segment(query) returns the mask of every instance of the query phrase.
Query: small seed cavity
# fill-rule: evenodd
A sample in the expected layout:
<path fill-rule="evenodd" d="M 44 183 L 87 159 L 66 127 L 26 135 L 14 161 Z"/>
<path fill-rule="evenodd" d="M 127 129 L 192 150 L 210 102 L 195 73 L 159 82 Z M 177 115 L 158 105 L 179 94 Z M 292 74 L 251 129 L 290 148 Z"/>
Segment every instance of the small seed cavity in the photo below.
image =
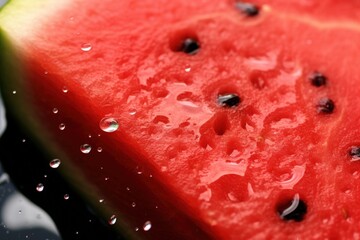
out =
<path fill-rule="evenodd" d="M 323 75 L 324 74 L 317 72 L 315 72 L 311 74 L 309 78 L 312 85 L 316 87 L 320 87 L 326 85 L 327 79 L 327 77 Z"/>
<path fill-rule="evenodd" d="M 250 17 L 253 17 L 258 15 L 260 10 L 259 7 L 253 4 L 240 1 L 237 1 L 235 5 L 236 9 L 237 9 L 242 13 Z"/>
<path fill-rule="evenodd" d="M 360 146 L 352 146 L 349 151 L 349 155 L 351 156 L 351 161 L 359 161 L 360 159 Z"/>
<path fill-rule="evenodd" d="M 299 194 L 295 194 L 293 199 L 282 204 L 277 208 L 277 211 L 281 219 L 288 221 L 292 220 L 298 222 L 302 221 L 304 219 L 305 215 L 307 212 L 307 207 L 306 203 L 302 200 L 300 199 Z"/>
<path fill-rule="evenodd" d="M 239 105 L 241 101 L 240 97 L 236 94 L 226 94 L 222 95 L 218 95 L 218 99 L 217 100 L 219 105 L 223 106 L 224 107 L 235 107 Z"/>
<path fill-rule="evenodd" d="M 197 40 L 196 40 L 192 38 L 186 38 L 182 43 L 182 44 L 179 51 L 181 51 L 185 53 L 190 55 L 194 55 L 199 51 L 200 47 L 200 45 Z"/>
<path fill-rule="evenodd" d="M 319 113 L 329 114 L 333 113 L 335 106 L 334 102 L 331 99 L 327 98 L 323 98 L 318 102 L 317 109 Z"/>

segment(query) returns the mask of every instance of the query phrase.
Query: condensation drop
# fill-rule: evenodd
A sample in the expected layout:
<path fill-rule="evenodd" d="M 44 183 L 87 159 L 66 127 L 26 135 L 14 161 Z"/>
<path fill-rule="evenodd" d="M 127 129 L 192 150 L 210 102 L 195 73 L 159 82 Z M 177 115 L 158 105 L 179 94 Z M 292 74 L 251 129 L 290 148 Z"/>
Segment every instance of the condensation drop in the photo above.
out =
<path fill-rule="evenodd" d="M 139 229 L 137 226 L 135 229 L 136 232 L 140 230 Z"/>
<path fill-rule="evenodd" d="M 59 113 L 58 112 L 58 109 L 57 108 L 53 108 L 52 112 L 55 114 Z"/>
<path fill-rule="evenodd" d="M 66 126 L 64 125 L 66 124 L 63 123 L 59 124 L 59 128 L 60 130 L 64 130 Z"/>
<path fill-rule="evenodd" d="M 80 151 L 85 154 L 86 154 L 90 153 L 91 149 L 91 146 L 88 144 L 84 144 L 80 146 Z"/>
<path fill-rule="evenodd" d="M 137 110 L 135 109 L 130 109 L 129 112 L 130 115 L 135 115 L 137 112 Z"/>
<path fill-rule="evenodd" d="M 185 72 L 190 72 L 191 71 L 191 67 L 186 67 L 185 70 Z"/>
<path fill-rule="evenodd" d="M 11 92 L 14 94 L 18 93 L 14 90 L 14 91 Z"/>
<path fill-rule="evenodd" d="M 67 93 L 68 91 L 67 87 L 64 86 L 62 90 L 64 93 Z"/>
<path fill-rule="evenodd" d="M 102 203 L 104 202 L 104 199 L 99 199 L 99 202 Z"/>
<path fill-rule="evenodd" d="M 58 168 L 60 166 L 61 162 L 61 160 L 59 159 L 54 159 L 52 160 L 51 160 L 49 164 L 51 168 Z"/>
<path fill-rule="evenodd" d="M 69 198 L 69 194 L 65 194 L 64 197 L 65 200 L 68 200 Z"/>
<path fill-rule="evenodd" d="M 112 117 L 108 118 L 104 118 L 101 120 L 99 125 L 101 129 L 105 132 L 112 132 L 116 131 L 119 127 L 119 125 L 118 121 L 114 118 L 110 118 Z"/>
<path fill-rule="evenodd" d="M 42 192 L 44 189 L 44 185 L 41 183 L 40 183 L 36 186 L 36 189 L 38 192 Z"/>
<path fill-rule="evenodd" d="M 150 221 L 146 221 L 143 226 L 143 230 L 145 231 L 149 231 L 151 229 L 152 225 Z"/>
<path fill-rule="evenodd" d="M 133 206 L 131 207 L 136 207 L 136 203 L 134 202 L 133 201 L 131 205 Z"/>
<path fill-rule="evenodd" d="M 87 52 L 91 50 L 92 49 L 92 45 L 89 43 L 84 43 L 83 45 L 82 43 L 81 49 L 82 51 Z"/>
<path fill-rule="evenodd" d="M 139 166 L 137 166 L 136 169 L 136 173 L 140 175 L 143 174 L 143 169 Z"/>
<path fill-rule="evenodd" d="M 98 147 L 97 150 L 99 153 L 102 152 L 103 149 L 100 147 Z"/>
<path fill-rule="evenodd" d="M 109 220 L 108 222 L 110 225 L 114 225 L 116 223 L 117 219 L 115 215 L 112 215 Z"/>

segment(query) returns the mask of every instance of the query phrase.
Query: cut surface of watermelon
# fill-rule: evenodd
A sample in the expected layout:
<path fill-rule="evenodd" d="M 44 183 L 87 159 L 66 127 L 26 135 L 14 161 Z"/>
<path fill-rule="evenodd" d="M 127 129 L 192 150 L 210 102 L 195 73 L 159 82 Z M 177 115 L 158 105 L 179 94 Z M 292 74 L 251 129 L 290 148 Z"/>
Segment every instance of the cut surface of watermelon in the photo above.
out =
<path fill-rule="evenodd" d="M 355 207 L 360 195 L 359 182 L 360 172 L 360 96 L 359 92 L 360 72 L 356 64 L 360 62 L 360 15 L 351 9 L 359 7 L 357 2 L 321 1 L 285 1 L 281 0 L 244 2 L 224 0 L 212 1 L 158 1 L 109 0 L 35 1 L 13 0 L 0 11 L 2 33 L 1 54 L 2 93 L 9 108 L 53 157 L 62 160 L 60 169 L 75 187 L 116 226 L 133 238 L 158 239 L 282 239 L 287 238 L 316 239 L 333 238 L 360 239 L 360 210 Z"/>

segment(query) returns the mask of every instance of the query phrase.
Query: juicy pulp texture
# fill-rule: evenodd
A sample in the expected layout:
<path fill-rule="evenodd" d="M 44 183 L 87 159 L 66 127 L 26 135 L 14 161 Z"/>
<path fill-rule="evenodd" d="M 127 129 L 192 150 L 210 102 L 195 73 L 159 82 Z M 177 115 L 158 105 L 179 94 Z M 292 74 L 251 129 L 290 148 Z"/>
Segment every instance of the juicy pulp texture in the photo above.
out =
<path fill-rule="evenodd" d="M 90 199 L 96 207 L 102 208 L 99 198 L 107 199 L 107 214 L 119 216 L 117 224 L 127 226 L 131 235 L 157 239 L 169 237 L 239 239 L 300 237 L 304 239 L 333 237 L 352 238 L 360 237 L 360 209 L 353 207 L 360 196 L 358 181 L 360 164 L 348 155 L 349 148 L 360 144 L 359 100 L 358 88 L 360 73 L 356 64 L 360 61 L 360 25 L 356 22 L 357 16 L 337 14 L 329 16 L 326 11 L 334 12 L 333 1 L 311 4 L 312 8 L 320 7 L 319 17 L 294 3 L 256 1 L 261 10 L 256 17 L 249 17 L 238 11 L 232 1 L 138 1 L 78 1 L 65 2 L 63 8 L 45 19 L 21 23 L 28 27 L 26 33 L 17 31 L 10 18 L 2 27 L 16 47 L 24 65 L 24 77 L 15 85 L 3 80 L 3 95 L 9 102 L 26 95 L 29 115 L 38 125 L 34 134 L 43 142 L 52 142 L 66 165 L 77 170 L 88 183 L 81 190 L 87 193 L 89 185 L 95 189 Z M 307 206 L 305 217 L 301 222 L 282 220 L 277 211 L 278 206 L 298 195 Z M 218 97 L 225 94 L 237 94 L 241 100 L 237 107 L 225 107 L 218 104 Z M 103 132 L 98 125 L 103 118 L 115 118 L 120 127 L 114 132 Z M 193 39 L 199 42 L 199 50 L 192 55 L 180 51 L 184 39 Z M 318 111 L 319 101 L 329 97 L 334 103 L 334 109 L 329 115 Z M 327 77 L 326 85 L 318 87 L 311 85 L 310 76 L 318 71 Z M 152 228 L 147 232 L 134 230 L 148 220 L 152 222 Z M 88 144 L 93 148 L 86 155 L 78 149 L 84 144 Z M 26 124 L 28 116 L 22 116 L 20 120 Z M 352 5 L 339 4 L 346 10 Z M 65 129 L 59 130 L 59 124 L 65 124 Z M 131 202 L 136 202 L 136 208 L 131 207 Z"/>

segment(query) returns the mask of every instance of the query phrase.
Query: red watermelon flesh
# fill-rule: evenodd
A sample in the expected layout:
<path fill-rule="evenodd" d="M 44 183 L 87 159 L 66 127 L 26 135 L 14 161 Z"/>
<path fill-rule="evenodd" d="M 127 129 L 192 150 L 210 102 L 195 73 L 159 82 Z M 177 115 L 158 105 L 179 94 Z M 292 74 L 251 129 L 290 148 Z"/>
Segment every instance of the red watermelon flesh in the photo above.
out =
<path fill-rule="evenodd" d="M 244 7 L 245 3 L 226 0 L 209 1 L 117 1 L 103 0 L 50 2 L 32 18 L 25 18 L 32 13 L 30 8 L 21 15 L 11 16 L 12 7 L 18 0 L 5 7 L 0 14 L 4 34 L 14 50 L 2 49 L 20 59 L 12 71 L 3 59 L 2 94 L 15 115 L 54 156 L 63 160 L 60 169 L 97 209 L 104 209 L 106 217 L 117 216 L 116 224 L 132 238 L 163 239 L 285 239 L 360 238 L 360 211 L 355 205 L 359 198 L 360 154 L 359 90 L 360 74 L 357 65 L 360 61 L 360 16 L 354 10 L 359 4 L 354 1 L 345 2 L 333 1 L 255 1 Z"/>

